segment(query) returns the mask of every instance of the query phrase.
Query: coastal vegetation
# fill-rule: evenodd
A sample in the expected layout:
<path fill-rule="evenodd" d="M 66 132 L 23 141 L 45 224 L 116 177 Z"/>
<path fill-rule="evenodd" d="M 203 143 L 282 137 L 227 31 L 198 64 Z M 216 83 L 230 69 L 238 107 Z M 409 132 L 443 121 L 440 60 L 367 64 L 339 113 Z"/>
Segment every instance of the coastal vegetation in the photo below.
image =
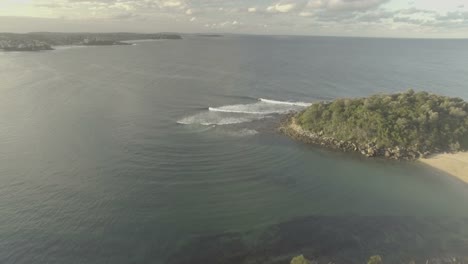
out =
<path fill-rule="evenodd" d="M 302 255 L 300 255 L 295 257 L 291 260 L 290 264 L 311 264 L 311 261 L 307 259 Z"/>
<path fill-rule="evenodd" d="M 381 94 L 365 98 L 349 99 L 338 99 L 331 102 L 322 102 L 313 104 L 304 111 L 291 117 L 282 130 L 293 137 L 313 143 L 349 151 L 358 151 L 369 157 L 380 156 L 395 159 L 413 159 L 426 156 L 433 153 L 462 151 L 468 149 L 468 103 L 459 98 L 453 98 L 422 92 L 416 92 L 409 90 L 405 92 L 387 95 Z"/>
<path fill-rule="evenodd" d="M 89 46 L 130 45 L 122 41 L 124 41 L 147 39 L 182 39 L 181 35 L 174 33 L 161 33 L 149 34 L 127 33 L 63 33 L 41 32 L 35 33 L 18 34 L 12 33 L 0 33 L 0 49 L 7 51 L 30 51 L 51 50 L 53 46 L 76 45 Z"/>
<path fill-rule="evenodd" d="M 375 256 L 371 256 L 368 261 L 367 264 L 381 264 L 383 263 L 382 258 L 380 255 L 373 255 Z"/>
<path fill-rule="evenodd" d="M 306 258 L 302 255 L 300 255 L 295 257 L 291 260 L 290 264 L 312 264 L 313 262 Z M 374 255 L 376 256 L 371 256 L 367 262 L 367 264 L 383 264 L 382 257 L 378 255 Z"/>
<path fill-rule="evenodd" d="M 427 259 L 422 263 L 431 264 L 461 264 L 466 263 L 466 259 L 459 258 L 453 257 L 447 257 L 443 258 L 439 258 Z M 306 258 L 302 255 L 300 255 L 295 257 L 291 260 L 290 264 L 313 264 L 313 263 L 317 264 L 319 262 L 314 262 Z M 383 258 L 379 255 L 376 255 L 372 256 L 368 259 L 367 264 L 382 264 L 384 263 Z M 407 263 L 410 264 L 415 264 L 417 263 L 413 260 L 412 260 Z M 333 262 L 329 262 L 329 264 L 334 264 Z"/>
<path fill-rule="evenodd" d="M 53 48 L 48 44 L 44 42 L 35 40 L 29 40 L 27 41 L 8 41 L 0 42 L 0 48 L 1 48 L 5 51 L 34 51 L 49 50 L 53 50 Z"/>

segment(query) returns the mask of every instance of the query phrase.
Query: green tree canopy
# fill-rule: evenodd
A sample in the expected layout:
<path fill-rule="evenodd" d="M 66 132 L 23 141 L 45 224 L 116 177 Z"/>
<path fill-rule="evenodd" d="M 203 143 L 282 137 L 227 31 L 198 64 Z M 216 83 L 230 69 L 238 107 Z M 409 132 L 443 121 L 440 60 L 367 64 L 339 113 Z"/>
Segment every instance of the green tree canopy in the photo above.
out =
<path fill-rule="evenodd" d="M 332 102 L 323 102 L 314 104 L 296 116 L 296 122 L 305 130 L 339 140 L 356 143 L 357 145 L 372 144 L 382 150 L 396 148 L 404 148 L 417 153 L 468 150 L 468 104 L 459 98 L 453 98 L 422 92 L 416 92 L 410 90 L 406 92 L 387 95 L 374 95 L 366 98 L 350 99 L 338 99 Z"/>
<path fill-rule="evenodd" d="M 290 264 L 311 264 L 311 262 L 302 255 L 294 257 L 291 261 Z"/>

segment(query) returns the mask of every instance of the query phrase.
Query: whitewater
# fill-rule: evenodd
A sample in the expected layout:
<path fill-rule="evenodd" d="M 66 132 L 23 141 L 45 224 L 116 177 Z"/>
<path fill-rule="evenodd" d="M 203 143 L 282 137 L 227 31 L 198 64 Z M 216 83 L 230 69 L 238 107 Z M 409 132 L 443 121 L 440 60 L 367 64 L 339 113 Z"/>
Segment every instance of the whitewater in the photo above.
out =
<path fill-rule="evenodd" d="M 274 115 L 283 114 L 300 111 L 312 104 L 306 102 L 284 101 L 260 98 L 255 103 L 227 105 L 215 107 L 209 107 L 195 114 L 190 115 L 177 121 L 177 123 L 187 125 L 203 125 L 207 126 L 216 125 L 228 125 L 246 123 L 273 117 Z"/>

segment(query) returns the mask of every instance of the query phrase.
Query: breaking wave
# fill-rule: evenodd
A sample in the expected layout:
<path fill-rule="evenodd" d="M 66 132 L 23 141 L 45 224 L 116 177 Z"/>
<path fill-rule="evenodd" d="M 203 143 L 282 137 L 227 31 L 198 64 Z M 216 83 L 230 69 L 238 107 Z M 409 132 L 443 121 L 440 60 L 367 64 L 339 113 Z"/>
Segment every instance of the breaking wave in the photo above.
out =
<path fill-rule="evenodd" d="M 304 107 L 310 106 L 310 103 L 299 102 L 279 101 L 260 98 L 256 103 L 247 104 L 243 104 L 229 105 L 218 107 L 209 107 L 208 109 L 209 111 L 218 112 L 232 113 L 249 114 L 260 115 L 279 114 L 294 111 L 300 110 Z"/>
<path fill-rule="evenodd" d="M 215 107 L 209 107 L 208 110 L 214 112 L 234 113 L 247 114 L 257 114 L 255 115 L 263 114 L 276 113 L 274 112 L 268 112 L 262 111 L 264 112 L 256 111 L 251 111 L 241 110 L 231 109 L 237 107 L 241 107 L 244 105 L 234 105 L 232 106 L 226 106 L 217 108 Z"/>
<path fill-rule="evenodd" d="M 253 117 L 247 116 L 226 116 L 213 114 L 209 112 L 204 112 L 193 115 L 186 117 L 176 122 L 185 125 L 203 125 L 207 126 L 216 125 L 230 125 L 249 122 L 265 118 L 262 116 Z"/>
<path fill-rule="evenodd" d="M 267 99 L 261 98 L 260 97 L 259 101 L 272 104 L 276 104 L 289 105 L 296 106 L 307 107 L 312 105 L 312 103 L 300 102 L 281 101 Z"/>
<path fill-rule="evenodd" d="M 257 131 L 253 129 L 247 129 L 246 128 L 239 130 L 229 131 L 227 134 L 234 137 L 240 137 L 253 136 L 258 134 L 258 131 Z"/>
<path fill-rule="evenodd" d="M 188 125 L 190 124 L 209 125 L 229 125 L 250 122 L 270 117 L 276 114 L 283 114 L 296 111 L 300 111 L 312 103 L 284 101 L 280 101 L 260 98 L 255 103 L 241 104 L 228 105 L 216 107 L 209 107 L 203 111 L 194 115 L 186 117 L 176 123 Z"/>

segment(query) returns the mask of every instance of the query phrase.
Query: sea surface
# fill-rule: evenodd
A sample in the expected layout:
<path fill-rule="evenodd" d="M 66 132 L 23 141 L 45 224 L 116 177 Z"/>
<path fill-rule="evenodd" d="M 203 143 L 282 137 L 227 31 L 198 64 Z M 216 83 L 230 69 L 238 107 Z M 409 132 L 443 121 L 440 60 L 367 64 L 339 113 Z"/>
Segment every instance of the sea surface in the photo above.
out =
<path fill-rule="evenodd" d="M 468 186 L 442 173 L 415 162 L 399 162 L 365 158 L 355 154 L 345 154 L 295 142 L 277 132 L 276 127 L 282 114 L 303 109 L 310 103 L 344 97 L 360 97 L 377 93 L 405 91 L 409 88 L 468 99 L 468 40 L 414 40 L 313 37 L 253 36 L 229 35 L 217 38 L 187 36 L 183 40 L 137 42 L 134 46 L 72 47 L 37 53 L 0 53 L 0 264 L 41 263 L 90 263 L 286 263 L 290 256 L 301 253 L 309 257 L 361 263 L 370 255 L 380 254 L 389 259 L 407 260 L 435 256 L 458 256 L 468 253 Z"/>

